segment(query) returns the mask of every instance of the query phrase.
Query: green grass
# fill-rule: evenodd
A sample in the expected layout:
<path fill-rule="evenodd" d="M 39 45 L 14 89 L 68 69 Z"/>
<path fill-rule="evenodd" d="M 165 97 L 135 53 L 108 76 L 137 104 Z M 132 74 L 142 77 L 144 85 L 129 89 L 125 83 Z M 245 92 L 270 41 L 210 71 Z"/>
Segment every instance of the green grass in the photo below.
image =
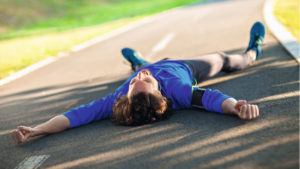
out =
<path fill-rule="evenodd" d="M 19 0 L 0 0 L 0 16 L 7 16 L 5 17 L 0 17 L 0 32 L 1 30 L 0 39 L 5 39 L 29 35 L 70 30 L 75 28 L 96 25 L 115 20 L 134 17 L 142 15 L 147 15 L 155 13 L 182 5 L 199 1 L 200 0 L 66 0 L 68 1 L 60 0 L 52 0 L 48 1 L 42 0 L 33 0 L 29 1 Z"/>
<path fill-rule="evenodd" d="M 199 1 L 200 0 L 85 0 L 70 0 L 66 1 L 60 0 L 52 0 L 48 1 L 36 0 L 27 1 L 19 0 L 0 0 L 0 79 L 8 76 L 28 66 L 51 56 L 55 56 L 62 51 L 69 51 L 72 47 L 85 41 L 101 35 L 135 21 L 145 16 L 179 6 Z"/>
<path fill-rule="evenodd" d="M 292 33 L 293 36 L 296 37 L 297 41 L 300 42 L 300 4 L 299 0 L 277 0 L 274 6 L 274 14 L 276 18 L 281 24 L 285 26 L 290 33 Z"/>

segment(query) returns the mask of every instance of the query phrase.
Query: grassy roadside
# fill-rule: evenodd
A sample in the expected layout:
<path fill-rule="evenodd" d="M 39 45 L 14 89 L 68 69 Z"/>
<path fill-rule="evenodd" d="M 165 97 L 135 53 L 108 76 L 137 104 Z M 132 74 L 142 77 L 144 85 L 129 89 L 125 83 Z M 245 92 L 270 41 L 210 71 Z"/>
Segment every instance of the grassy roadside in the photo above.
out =
<path fill-rule="evenodd" d="M 285 26 L 290 33 L 295 37 L 296 37 L 297 41 L 300 42 L 300 1 L 298 0 L 277 0 L 274 6 L 274 14 L 276 18 L 281 24 Z"/>
<path fill-rule="evenodd" d="M 59 52 L 63 51 L 67 52 L 74 46 L 88 40 L 106 33 L 121 27 L 127 24 L 135 21 L 140 18 L 136 17 L 138 18 L 125 19 L 109 23 L 91 27 L 74 29 L 69 31 L 64 32 L 47 34 L 43 35 L 19 38 L 10 40 L 0 41 L 0 79 L 8 76 L 30 65 L 47 58 L 52 56 L 56 56 Z"/>
<path fill-rule="evenodd" d="M 2 26 L 2 34 L 0 30 L 0 79 L 8 76 L 32 64 L 51 56 L 55 56 L 62 51 L 68 51 L 74 46 L 88 40 L 106 33 L 135 21 L 145 16 L 179 6 L 199 1 L 200 0 L 145 0 L 141 1 L 137 0 L 126 0 L 122 1 L 118 0 L 109 0 L 114 3 L 108 3 L 108 0 L 88 0 L 85 2 L 96 2 L 101 1 L 100 5 L 96 5 L 93 3 L 87 5 L 83 4 L 80 6 L 72 4 L 70 8 L 63 5 L 61 6 L 65 7 L 66 13 L 70 12 L 71 13 L 64 16 L 56 16 L 47 18 L 44 20 L 39 17 L 31 22 L 24 21 L 24 24 L 18 27 L 4 28 Z M 10 2 L 13 7 L 15 2 L 25 2 L 18 0 L 5 1 L 6 2 Z M 65 1 L 54 0 L 50 2 L 64 3 Z M 84 3 L 84 1 L 81 1 L 67 1 L 65 2 Z M 36 2 L 43 3 L 51 1 L 46 1 L 36 0 Z M 52 4 L 51 8 L 59 7 Z M 38 6 L 43 6 L 40 4 L 34 4 Z M 34 1 L 25 1 L 29 3 Z"/>

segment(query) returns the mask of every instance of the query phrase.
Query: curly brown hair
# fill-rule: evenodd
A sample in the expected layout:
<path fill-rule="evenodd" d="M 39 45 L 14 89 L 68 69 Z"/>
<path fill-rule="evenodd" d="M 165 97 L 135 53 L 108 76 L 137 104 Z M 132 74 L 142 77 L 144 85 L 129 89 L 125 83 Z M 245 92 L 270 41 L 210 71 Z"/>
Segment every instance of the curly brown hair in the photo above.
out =
<path fill-rule="evenodd" d="M 116 124 L 121 125 L 132 126 L 136 126 L 150 123 L 167 119 L 170 117 L 171 113 L 172 102 L 165 97 L 161 95 L 157 95 L 141 92 L 136 94 L 130 98 L 126 95 L 119 97 L 113 107 L 113 114 L 111 120 Z"/>

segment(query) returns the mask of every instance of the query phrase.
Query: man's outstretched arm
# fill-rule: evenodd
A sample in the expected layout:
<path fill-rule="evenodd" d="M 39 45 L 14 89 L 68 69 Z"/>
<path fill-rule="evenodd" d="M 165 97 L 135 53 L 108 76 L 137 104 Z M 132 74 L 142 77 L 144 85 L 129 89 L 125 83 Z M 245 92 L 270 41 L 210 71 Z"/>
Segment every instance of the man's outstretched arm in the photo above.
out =
<path fill-rule="evenodd" d="M 70 122 L 68 118 L 63 115 L 58 115 L 49 120 L 48 121 L 38 125 L 35 127 L 34 128 L 25 126 L 20 126 L 16 129 L 11 132 L 11 136 L 13 140 L 17 143 L 22 143 L 26 141 L 29 137 L 33 137 L 35 136 L 48 134 L 57 133 L 65 130 L 69 128 L 70 126 Z"/>
<path fill-rule="evenodd" d="M 200 108 L 202 108 L 206 110 L 220 113 L 225 114 L 232 114 L 236 115 L 240 118 L 246 120 L 250 120 L 255 118 L 259 116 L 259 109 L 257 105 L 249 104 L 244 100 L 237 100 L 225 94 L 218 90 L 207 89 L 196 87 L 194 87 L 192 91 L 192 100 L 191 102 L 193 107 Z"/>
<path fill-rule="evenodd" d="M 91 102 L 85 105 L 80 106 L 72 109 L 60 115 L 54 117 L 48 121 L 37 126 L 33 128 L 25 126 L 20 126 L 16 129 L 11 132 L 12 139 L 18 143 L 22 143 L 26 141 L 30 137 L 36 136 L 40 135 L 51 134 L 63 131 L 69 128 L 72 128 L 84 125 L 94 121 L 107 118 L 111 116 L 112 108 L 116 94 L 109 94 L 108 96 Z"/>

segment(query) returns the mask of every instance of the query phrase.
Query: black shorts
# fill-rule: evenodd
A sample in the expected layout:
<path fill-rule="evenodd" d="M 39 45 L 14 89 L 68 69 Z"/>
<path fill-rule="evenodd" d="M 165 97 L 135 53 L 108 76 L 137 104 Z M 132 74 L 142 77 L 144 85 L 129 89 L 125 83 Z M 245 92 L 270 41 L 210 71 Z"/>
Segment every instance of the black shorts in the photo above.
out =
<path fill-rule="evenodd" d="M 208 63 L 204 61 L 200 60 L 179 60 L 181 61 L 187 65 L 191 70 L 194 78 L 194 81 L 197 80 L 197 84 L 198 83 L 208 78 L 208 75 L 211 70 L 211 65 Z"/>

